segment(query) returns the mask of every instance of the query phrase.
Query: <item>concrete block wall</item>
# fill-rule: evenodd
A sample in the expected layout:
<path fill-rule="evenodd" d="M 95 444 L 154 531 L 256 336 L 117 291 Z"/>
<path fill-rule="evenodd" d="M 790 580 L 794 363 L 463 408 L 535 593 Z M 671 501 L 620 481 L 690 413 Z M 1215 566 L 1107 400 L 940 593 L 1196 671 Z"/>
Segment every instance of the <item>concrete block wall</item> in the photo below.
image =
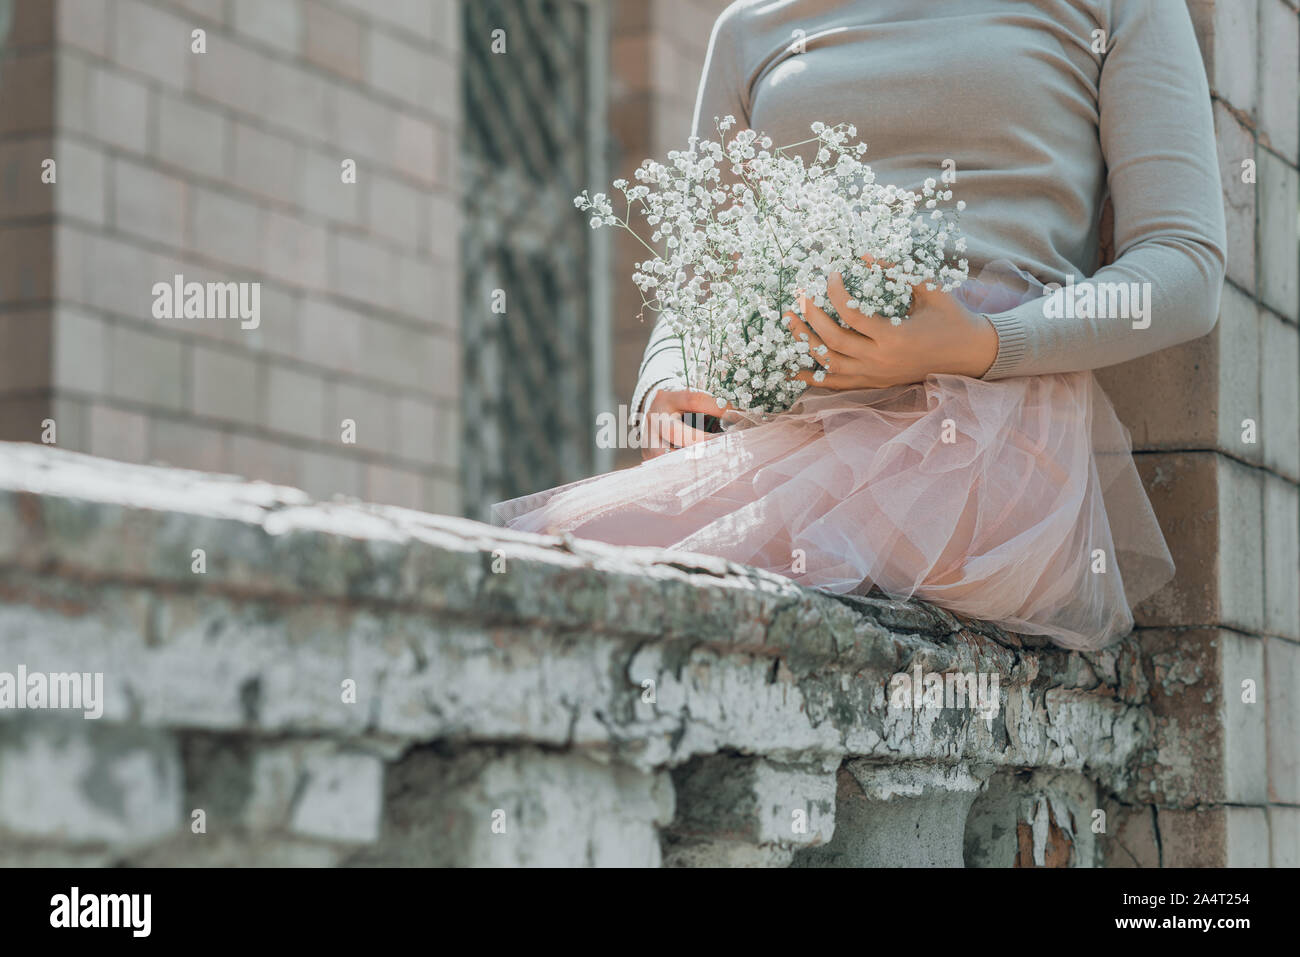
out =
<path fill-rule="evenodd" d="M 13 0 L 13 22 L 0 51 L 0 436 L 38 442 L 44 419 L 55 420 L 59 446 L 127 460 L 224 471 L 299 486 L 325 497 L 335 493 L 440 511 L 459 511 L 458 463 L 460 346 L 456 137 L 460 106 L 458 4 L 448 0 Z M 262 322 L 253 330 L 233 320 L 153 318 L 151 287 L 180 273 L 187 281 L 260 282 Z M 41 160 L 57 161 L 55 184 L 41 182 Z M 356 162 L 356 184 L 343 182 L 344 161 Z M 207 52 L 193 52 L 194 30 L 204 30 Z M 344 441 L 343 419 L 356 422 L 355 443 Z"/>
<path fill-rule="evenodd" d="M 1227 222 L 1227 275 L 1218 324 L 1210 336 L 1157 355 L 1105 370 L 1099 377 L 1132 432 L 1140 469 L 1178 567 L 1175 581 L 1137 610 L 1159 748 L 1132 795 L 1133 829 L 1147 833 L 1130 844 L 1163 847 L 1166 866 L 1293 865 L 1298 856 L 1300 703 L 1295 664 L 1300 652 L 1300 294 L 1297 229 L 1300 138 L 1297 134 L 1299 18 L 1293 0 L 1188 0 L 1210 81 Z"/>

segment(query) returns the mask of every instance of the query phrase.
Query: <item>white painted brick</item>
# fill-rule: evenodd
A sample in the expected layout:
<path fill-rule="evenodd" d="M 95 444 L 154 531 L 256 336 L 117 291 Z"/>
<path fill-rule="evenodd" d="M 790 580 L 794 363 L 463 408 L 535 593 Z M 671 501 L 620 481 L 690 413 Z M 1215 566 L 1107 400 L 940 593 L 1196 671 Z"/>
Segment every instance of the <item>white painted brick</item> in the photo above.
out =
<path fill-rule="evenodd" d="M 436 395 L 451 400 L 460 401 L 461 350 L 458 339 L 445 336 L 435 336 L 430 343 L 430 376 L 428 380 L 429 389 Z"/>
<path fill-rule="evenodd" d="M 1259 32 L 1259 54 L 1257 62 L 1259 81 L 1259 124 L 1261 133 L 1274 149 L 1294 165 L 1300 158 L 1300 120 L 1296 106 L 1300 93 L 1300 73 L 1297 69 L 1297 51 L 1300 47 L 1300 23 L 1296 11 L 1279 0 L 1258 0 Z M 1251 61 L 1246 60 L 1234 65 L 1244 78 L 1249 76 L 1249 71 L 1243 67 Z M 1250 4 L 1225 4 L 1220 5 L 1249 10 Z"/>
<path fill-rule="evenodd" d="M 420 473 L 368 463 L 365 467 L 365 500 L 378 503 L 416 509 L 420 507 L 422 499 L 422 477 Z"/>
<path fill-rule="evenodd" d="M 377 391 L 349 382 L 338 382 L 331 385 L 332 401 L 331 408 L 333 413 L 331 421 L 336 425 L 346 418 L 356 421 L 356 446 L 362 449 L 383 453 L 391 453 L 395 447 L 395 411 L 393 398 Z"/>
<path fill-rule="evenodd" d="M 1270 634 L 1300 640 L 1300 492 L 1294 484 L 1274 475 L 1266 475 L 1264 489 L 1264 525 L 1263 529 L 1265 618 L 1265 630 Z"/>
<path fill-rule="evenodd" d="M 1219 320 L 1213 333 L 1218 357 L 1218 391 L 1217 416 L 1218 446 L 1254 463 L 1262 462 L 1263 420 L 1269 417 L 1268 408 L 1260 403 L 1261 355 L 1261 314 L 1253 299 L 1231 284 L 1225 284 L 1222 291 Z M 1254 421 L 1254 440 L 1247 443 L 1248 433 L 1245 420 Z"/>
<path fill-rule="evenodd" d="M 234 140 L 232 183 L 257 196 L 284 202 L 291 202 L 298 193 L 301 167 L 300 149 L 295 142 L 279 134 L 268 133 L 243 123 L 235 123 L 233 135 Z"/>
<path fill-rule="evenodd" d="M 108 22 L 115 0 L 62 0 L 55 4 L 56 17 L 55 34 L 59 44 L 68 45 L 82 49 L 101 57 L 106 57 L 108 53 Z"/>
<path fill-rule="evenodd" d="M 1269 798 L 1272 802 L 1300 804 L 1300 756 L 1295 743 L 1300 740 L 1300 645 L 1280 638 L 1267 638 L 1266 642 L 1269 772 Z"/>
<path fill-rule="evenodd" d="M 65 133 L 69 131 L 88 132 L 92 130 L 96 121 L 92 117 L 92 103 L 90 83 L 90 71 L 86 61 L 82 56 L 67 49 L 57 51 L 55 58 L 56 80 L 54 94 L 55 119 L 60 130 Z M 147 121 L 147 108 L 144 113 Z"/>
<path fill-rule="evenodd" d="M 309 3 L 305 9 L 304 57 L 310 62 L 350 80 L 361 81 L 363 73 L 362 54 L 364 28 L 358 18 L 320 3 Z"/>
<path fill-rule="evenodd" d="M 390 382 L 396 385 L 428 392 L 428 385 L 434 363 L 433 356 L 434 337 L 430 332 L 404 323 L 373 318 L 366 321 L 363 330 L 365 348 L 357 351 L 353 364 L 357 372 L 370 378 Z"/>
<path fill-rule="evenodd" d="M 271 61 L 266 55 L 239 42 L 231 41 L 214 42 L 210 34 L 207 52 L 194 58 L 194 87 L 199 94 L 250 116 L 261 116 L 270 79 Z"/>
<path fill-rule="evenodd" d="M 202 426 L 189 419 L 152 418 L 149 423 L 148 442 L 150 461 L 176 467 L 215 472 L 228 473 L 230 469 L 227 446 L 227 432 Z"/>
<path fill-rule="evenodd" d="M 268 211 L 265 215 L 262 248 L 262 259 L 267 273 L 295 285 L 317 288 L 325 286 L 327 270 L 327 232 L 322 226 L 302 222 L 299 218 L 275 211 Z"/>
<path fill-rule="evenodd" d="M 301 310 L 298 334 L 298 355 L 303 361 L 333 371 L 358 372 L 364 360 L 363 355 L 379 355 L 396 362 L 398 358 L 375 342 L 372 334 L 375 327 L 389 327 L 389 323 L 366 316 L 330 301 L 313 299 L 304 302 Z"/>
<path fill-rule="evenodd" d="M 298 205 L 315 214 L 336 222 L 358 226 L 362 220 L 361 211 L 362 207 L 361 196 L 370 184 L 361 182 L 345 183 L 342 179 L 342 164 L 345 158 L 342 154 L 322 153 L 312 150 L 303 150 L 295 194 Z"/>
<path fill-rule="evenodd" d="M 377 3 L 370 0 L 340 0 L 340 5 L 367 17 L 399 32 L 408 32 L 427 39 L 434 37 L 435 5 L 429 0 L 383 0 Z"/>
<path fill-rule="evenodd" d="M 414 251 L 420 246 L 422 228 L 425 218 L 422 214 L 427 198 L 427 192 L 412 187 L 382 174 L 377 173 L 366 182 L 369 209 L 368 222 L 372 232 Z"/>
<path fill-rule="evenodd" d="M 191 230 L 188 247 L 206 257 L 246 269 L 260 269 L 263 260 L 259 251 L 259 240 L 262 233 L 262 211 L 253 203 L 202 187 L 190 186 L 193 199 Z"/>
<path fill-rule="evenodd" d="M 217 111 L 193 101 L 164 93 L 158 97 L 158 159 L 179 167 L 183 170 L 213 178 L 223 177 L 228 133 L 228 121 Z"/>
<path fill-rule="evenodd" d="M 431 185 L 435 182 L 436 131 L 432 123 L 408 114 L 398 114 L 395 125 L 395 138 L 392 157 L 395 168 L 422 184 Z"/>
<path fill-rule="evenodd" d="M 1257 182 L 1243 182 L 1243 161 L 1254 163 L 1255 147 L 1253 135 L 1222 103 L 1215 102 L 1213 108 L 1216 142 L 1225 209 L 1227 263 L 1226 272 L 1229 279 L 1245 290 L 1254 291 L 1256 254 L 1255 244 L 1257 199 L 1260 194 Z"/>
<path fill-rule="evenodd" d="M 93 394 L 103 394 L 107 387 L 106 359 L 109 330 L 101 318 L 75 306 L 60 304 L 56 309 L 54 320 L 53 363 L 51 383 L 55 388 Z"/>
<path fill-rule="evenodd" d="M 440 312 L 445 322 L 446 314 L 454 309 L 453 303 L 441 296 L 436 284 L 440 273 L 436 265 L 423 258 L 395 257 L 394 261 L 397 272 L 396 284 L 392 290 L 392 301 L 395 309 L 407 315 L 426 322 Z"/>
<path fill-rule="evenodd" d="M 451 469 L 459 468 L 460 461 L 461 419 L 459 406 L 440 403 L 437 408 L 437 423 L 435 431 L 435 440 L 436 458 L 438 463 Z"/>
<path fill-rule="evenodd" d="M 330 237 L 331 265 L 328 278 L 331 290 L 340 295 L 365 303 L 390 308 L 394 298 L 394 278 L 395 258 L 392 253 L 368 241 L 343 233 L 335 233 Z"/>
<path fill-rule="evenodd" d="M 1262 542 L 1263 484 L 1261 471 L 1217 455 L 1219 520 L 1218 535 L 1219 594 L 1221 622 L 1252 634 L 1263 630 L 1263 561 Z"/>
<path fill-rule="evenodd" d="M 180 247 L 185 239 L 186 184 L 183 180 L 119 157 L 111 163 L 110 173 L 112 186 L 111 207 L 113 224 L 119 229 L 149 241 Z"/>
<path fill-rule="evenodd" d="M 462 45 L 460 13 L 460 5 L 458 0 L 430 0 L 433 19 L 433 39 L 443 51 L 458 52 Z M 712 16 L 705 26 L 706 35 L 712 24 Z M 703 55 L 698 60 L 703 63 Z"/>
<path fill-rule="evenodd" d="M 197 15 L 200 19 L 214 23 L 225 23 L 225 0 L 170 0 L 176 6 L 188 13 Z M 204 26 L 205 24 L 200 23 L 195 25 Z"/>
<path fill-rule="evenodd" d="M 314 498 L 329 502 L 336 494 L 358 499 L 364 499 L 364 486 L 363 465 L 359 460 L 347 458 L 352 447 L 340 446 L 327 454 L 305 451 L 301 453 L 300 477 L 297 485 Z"/>
<path fill-rule="evenodd" d="M 402 457 L 420 463 L 433 463 L 439 461 L 436 443 L 436 408 L 433 403 L 408 397 L 400 397 L 396 403 L 395 452 Z"/>
<path fill-rule="evenodd" d="M 1300 200 L 1300 173 L 1262 148 L 1258 152 L 1258 195 L 1265 200 L 1259 204 L 1259 236 L 1258 243 L 1260 299 L 1270 308 L 1293 321 L 1300 317 L 1300 268 L 1297 264 L 1298 244 L 1296 208 Z"/>
<path fill-rule="evenodd" d="M 377 89 L 422 110 L 428 101 L 434 84 L 433 54 L 428 47 L 417 46 L 384 30 L 370 30 L 366 37 L 367 48 L 365 60 L 367 81 Z"/>
<path fill-rule="evenodd" d="M 1267 710 L 1263 700 L 1266 681 L 1263 639 L 1221 629 L 1216 640 L 1221 642 L 1224 739 L 1224 787 L 1227 800 L 1236 804 L 1263 804 L 1267 802 L 1268 758 L 1266 738 L 1267 732 Z M 1252 682 L 1256 690 L 1255 702 L 1243 702 L 1243 681 Z"/>
<path fill-rule="evenodd" d="M 90 454 L 123 461 L 142 463 L 147 459 L 148 429 L 148 418 L 141 414 L 96 403 L 89 408 L 85 421 L 86 441 L 82 447 Z"/>
<path fill-rule="evenodd" d="M 422 483 L 422 509 L 433 513 L 460 516 L 463 510 L 463 492 L 459 481 L 449 476 L 432 476 L 424 479 Z"/>
<path fill-rule="evenodd" d="M 275 282 L 261 281 L 260 286 L 261 307 L 260 324 L 256 329 L 240 329 L 233 339 L 243 348 L 290 358 L 300 358 L 299 347 L 300 298 L 296 291 Z"/>
<path fill-rule="evenodd" d="M 323 407 L 325 391 L 323 382 L 317 377 L 284 367 L 271 364 L 267 381 L 267 406 L 265 412 L 266 425 L 275 430 L 318 440 L 325 439 Z"/>
<path fill-rule="evenodd" d="M 1254 77 L 1243 65 L 1256 62 L 1258 46 L 1258 20 L 1252 5 L 1211 0 L 1192 0 L 1189 4 L 1201 43 L 1211 89 L 1235 107 L 1249 113 L 1254 111 L 1256 100 Z"/>
<path fill-rule="evenodd" d="M 300 474 L 299 466 L 300 453 L 287 445 L 236 432 L 230 435 L 228 443 L 229 467 L 232 473 L 251 479 L 261 480 L 281 485 L 298 486 Z"/>
<path fill-rule="evenodd" d="M 327 127 L 329 94 L 335 87 L 316 74 L 305 69 L 299 64 L 274 61 L 268 65 L 267 85 L 264 91 L 260 113 L 268 122 L 282 126 L 302 136 L 317 139 Z"/>
<path fill-rule="evenodd" d="M 1227 867 L 1268 867 L 1270 855 L 1269 824 L 1267 813 L 1263 807 L 1226 807 Z"/>
<path fill-rule="evenodd" d="M 1297 329 L 1266 310 L 1261 310 L 1261 377 L 1260 381 L 1262 413 L 1260 442 L 1263 463 L 1293 480 L 1300 480 L 1300 388 L 1300 334 Z"/>
<path fill-rule="evenodd" d="M 1268 807 L 1268 815 L 1271 845 L 1271 862 L 1273 867 L 1282 868 L 1293 868 L 1300 867 L 1300 807 L 1275 806 Z"/>
<path fill-rule="evenodd" d="M 86 69 L 89 88 L 88 126 L 91 134 L 103 142 L 140 153 L 146 153 L 149 109 L 149 90 L 141 81 L 113 70 L 93 66 Z"/>
<path fill-rule="evenodd" d="M 346 85 L 335 85 L 333 89 L 330 139 L 337 147 L 340 157 L 357 159 L 359 178 L 365 174 L 363 159 L 373 161 L 390 168 L 394 165 L 393 148 L 397 126 L 397 114 L 395 110 L 364 95 Z"/>
<path fill-rule="evenodd" d="M 60 447 L 76 451 L 85 451 L 89 449 L 89 403 L 70 397 L 67 392 L 60 393 L 56 392 L 50 406 L 50 413 L 57 425 L 57 440 Z M 33 427 L 33 439 L 39 438 L 39 422 L 34 422 Z"/>
<path fill-rule="evenodd" d="M 232 22 L 236 30 L 260 42 L 266 43 L 290 54 L 297 54 L 301 48 L 303 29 L 303 9 L 299 0 L 277 0 L 270 2 L 263 0 L 234 0 Z"/>
<path fill-rule="evenodd" d="M 260 423 L 258 363 L 251 355 L 219 350 L 196 344 L 191 349 L 190 386 L 192 411 L 198 415 L 229 421 L 256 425 Z"/>
<path fill-rule="evenodd" d="M 151 291 L 154 283 L 172 278 L 160 257 L 129 242 L 96 234 L 82 234 L 82 300 L 96 308 L 142 320 L 151 316 L 153 296 Z"/>
<path fill-rule="evenodd" d="M 113 59 L 126 68 L 139 72 L 173 89 L 182 90 L 186 85 L 190 59 L 199 55 L 191 52 L 193 24 L 188 20 L 142 0 L 115 0 Z M 209 37 L 209 51 L 216 44 Z"/>
<path fill-rule="evenodd" d="M 430 247 L 435 258 L 447 263 L 455 263 L 459 256 L 459 239 L 463 218 L 460 205 L 455 197 L 440 192 L 429 195 L 428 204 L 430 219 Z"/>
<path fill-rule="evenodd" d="M 127 324 L 115 324 L 110 335 L 110 383 L 109 394 L 113 397 L 179 411 L 183 408 L 183 385 L 184 373 L 183 348 L 180 342 L 172 337 L 143 331 Z"/>
<path fill-rule="evenodd" d="M 56 142 L 55 157 L 57 165 L 57 183 L 52 187 L 56 210 L 62 216 L 76 217 L 103 226 L 107 220 L 106 166 L 103 152 L 67 136 L 60 136 Z"/>

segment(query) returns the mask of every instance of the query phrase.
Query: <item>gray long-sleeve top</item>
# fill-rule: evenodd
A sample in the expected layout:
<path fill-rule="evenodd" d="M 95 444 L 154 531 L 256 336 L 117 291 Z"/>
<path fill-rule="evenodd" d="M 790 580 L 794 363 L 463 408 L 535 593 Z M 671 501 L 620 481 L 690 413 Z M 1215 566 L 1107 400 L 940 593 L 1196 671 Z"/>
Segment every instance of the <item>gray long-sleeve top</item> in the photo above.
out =
<path fill-rule="evenodd" d="M 768 132 L 777 145 L 806 139 L 812 121 L 855 123 L 878 181 L 913 189 L 952 167 L 954 197 L 968 203 L 961 217 L 973 277 L 985 263 L 1003 257 L 1044 282 L 1149 284 L 1150 323 L 1045 308 L 1041 299 L 989 317 L 998 333 L 999 351 L 986 379 L 1098 368 L 1135 358 L 1208 333 L 1216 320 L 1225 264 L 1225 226 L 1211 108 L 1204 67 L 1184 0 L 737 0 L 722 13 L 713 29 L 695 109 L 694 134 L 717 141 L 713 118 L 733 114 L 738 124 Z M 682 385 L 682 354 L 661 321 L 652 332 L 631 408 L 639 410 L 648 390 L 664 384 Z M 1114 210 L 1114 262 L 1097 271 L 1099 218 L 1108 190 Z"/>

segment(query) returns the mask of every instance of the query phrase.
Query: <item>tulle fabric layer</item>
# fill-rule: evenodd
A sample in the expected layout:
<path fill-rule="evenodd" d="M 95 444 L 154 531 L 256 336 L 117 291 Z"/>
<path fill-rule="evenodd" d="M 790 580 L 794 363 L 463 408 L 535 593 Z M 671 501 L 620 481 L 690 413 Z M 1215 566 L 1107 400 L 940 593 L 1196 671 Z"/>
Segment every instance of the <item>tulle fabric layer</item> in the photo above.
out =
<path fill-rule="evenodd" d="M 874 586 L 894 598 L 916 597 L 1019 633 L 1043 635 L 1070 649 L 1101 647 L 1132 629 L 1131 607 L 1172 578 L 1173 564 L 1132 460 L 1128 433 L 1089 371 L 988 381 L 936 374 L 915 385 L 845 392 L 811 389 L 790 410 L 768 421 L 743 420 L 713 440 L 629 468 L 496 505 L 497 518 L 516 529 L 715 555 L 785 575 L 805 585 L 839 593 L 863 593 Z M 1036 294 L 1030 283 L 1015 291 L 1006 280 L 980 286 L 976 280 L 964 292 L 971 306 L 990 312 Z"/>
<path fill-rule="evenodd" d="M 874 585 L 895 598 L 915 597 L 1020 633 L 1045 635 L 1068 648 L 1097 648 L 1131 630 L 1131 607 L 1170 579 L 1174 567 L 1131 458 L 1128 435 L 1089 372 L 988 381 L 940 375 L 913 386 L 842 393 L 810 392 L 790 411 L 770 422 L 736 429 L 705 443 L 658 457 L 635 467 L 497 505 L 498 516 L 512 528 L 715 555 L 783 574 L 803 584 L 839 593 L 862 593 Z"/>

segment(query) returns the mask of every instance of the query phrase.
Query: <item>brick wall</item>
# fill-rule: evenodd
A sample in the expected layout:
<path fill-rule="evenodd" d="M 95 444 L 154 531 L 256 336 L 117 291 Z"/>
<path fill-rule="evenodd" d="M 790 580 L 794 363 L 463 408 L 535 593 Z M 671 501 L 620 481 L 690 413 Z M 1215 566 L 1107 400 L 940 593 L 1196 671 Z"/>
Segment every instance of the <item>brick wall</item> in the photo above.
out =
<path fill-rule="evenodd" d="M 55 419 L 59 446 L 130 460 L 229 471 L 309 489 L 444 511 L 458 511 L 457 467 L 459 347 L 456 129 L 459 106 L 457 4 L 451 0 L 18 0 L 0 71 L 0 408 L 0 436 L 38 441 L 43 419 Z M 179 273 L 188 281 L 261 282 L 261 325 L 249 330 L 232 321 L 152 318 L 152 286 Z M 40 159 L 57 159 L 57 183 L 42 185 Z M 206 32 L 206 53 L 191 52 L 194 29 Z M 356 161 L 356 184 L 343 183 L 342 162 Z M 342 420 L 356 421 L 355 444 L 343 442 Z"/>
<path fill-rule="evenodd" d="M 1209 337 L 1101 373 L 1101 379 L 1133 435 L 1138 461 L 1179 570 L 1173 583 L 1139 609 L 1140 636 L 1153 661 L 1148 672 L 1161 747 L 1147 773 L 1148 798 L 1161 809 L 1158 816 L 1139 810 L 1145 828 L 1158 819 L 1159 833 L 1147 833 L 1146 847 L 1163 844 L 1166 865 L 1299 865 L 1300 853 L 1300 558 L 1300 356 L 1297 224 L 1298 209 L 1297 63 L 1300 23 L 1292 0 L 1189 0 L 1211 84 L 1227 221 L 1228 273 L 1218 325 Z M 1253 682 L 1257 697 L 1249 702 L 1243 682 Z"/>

